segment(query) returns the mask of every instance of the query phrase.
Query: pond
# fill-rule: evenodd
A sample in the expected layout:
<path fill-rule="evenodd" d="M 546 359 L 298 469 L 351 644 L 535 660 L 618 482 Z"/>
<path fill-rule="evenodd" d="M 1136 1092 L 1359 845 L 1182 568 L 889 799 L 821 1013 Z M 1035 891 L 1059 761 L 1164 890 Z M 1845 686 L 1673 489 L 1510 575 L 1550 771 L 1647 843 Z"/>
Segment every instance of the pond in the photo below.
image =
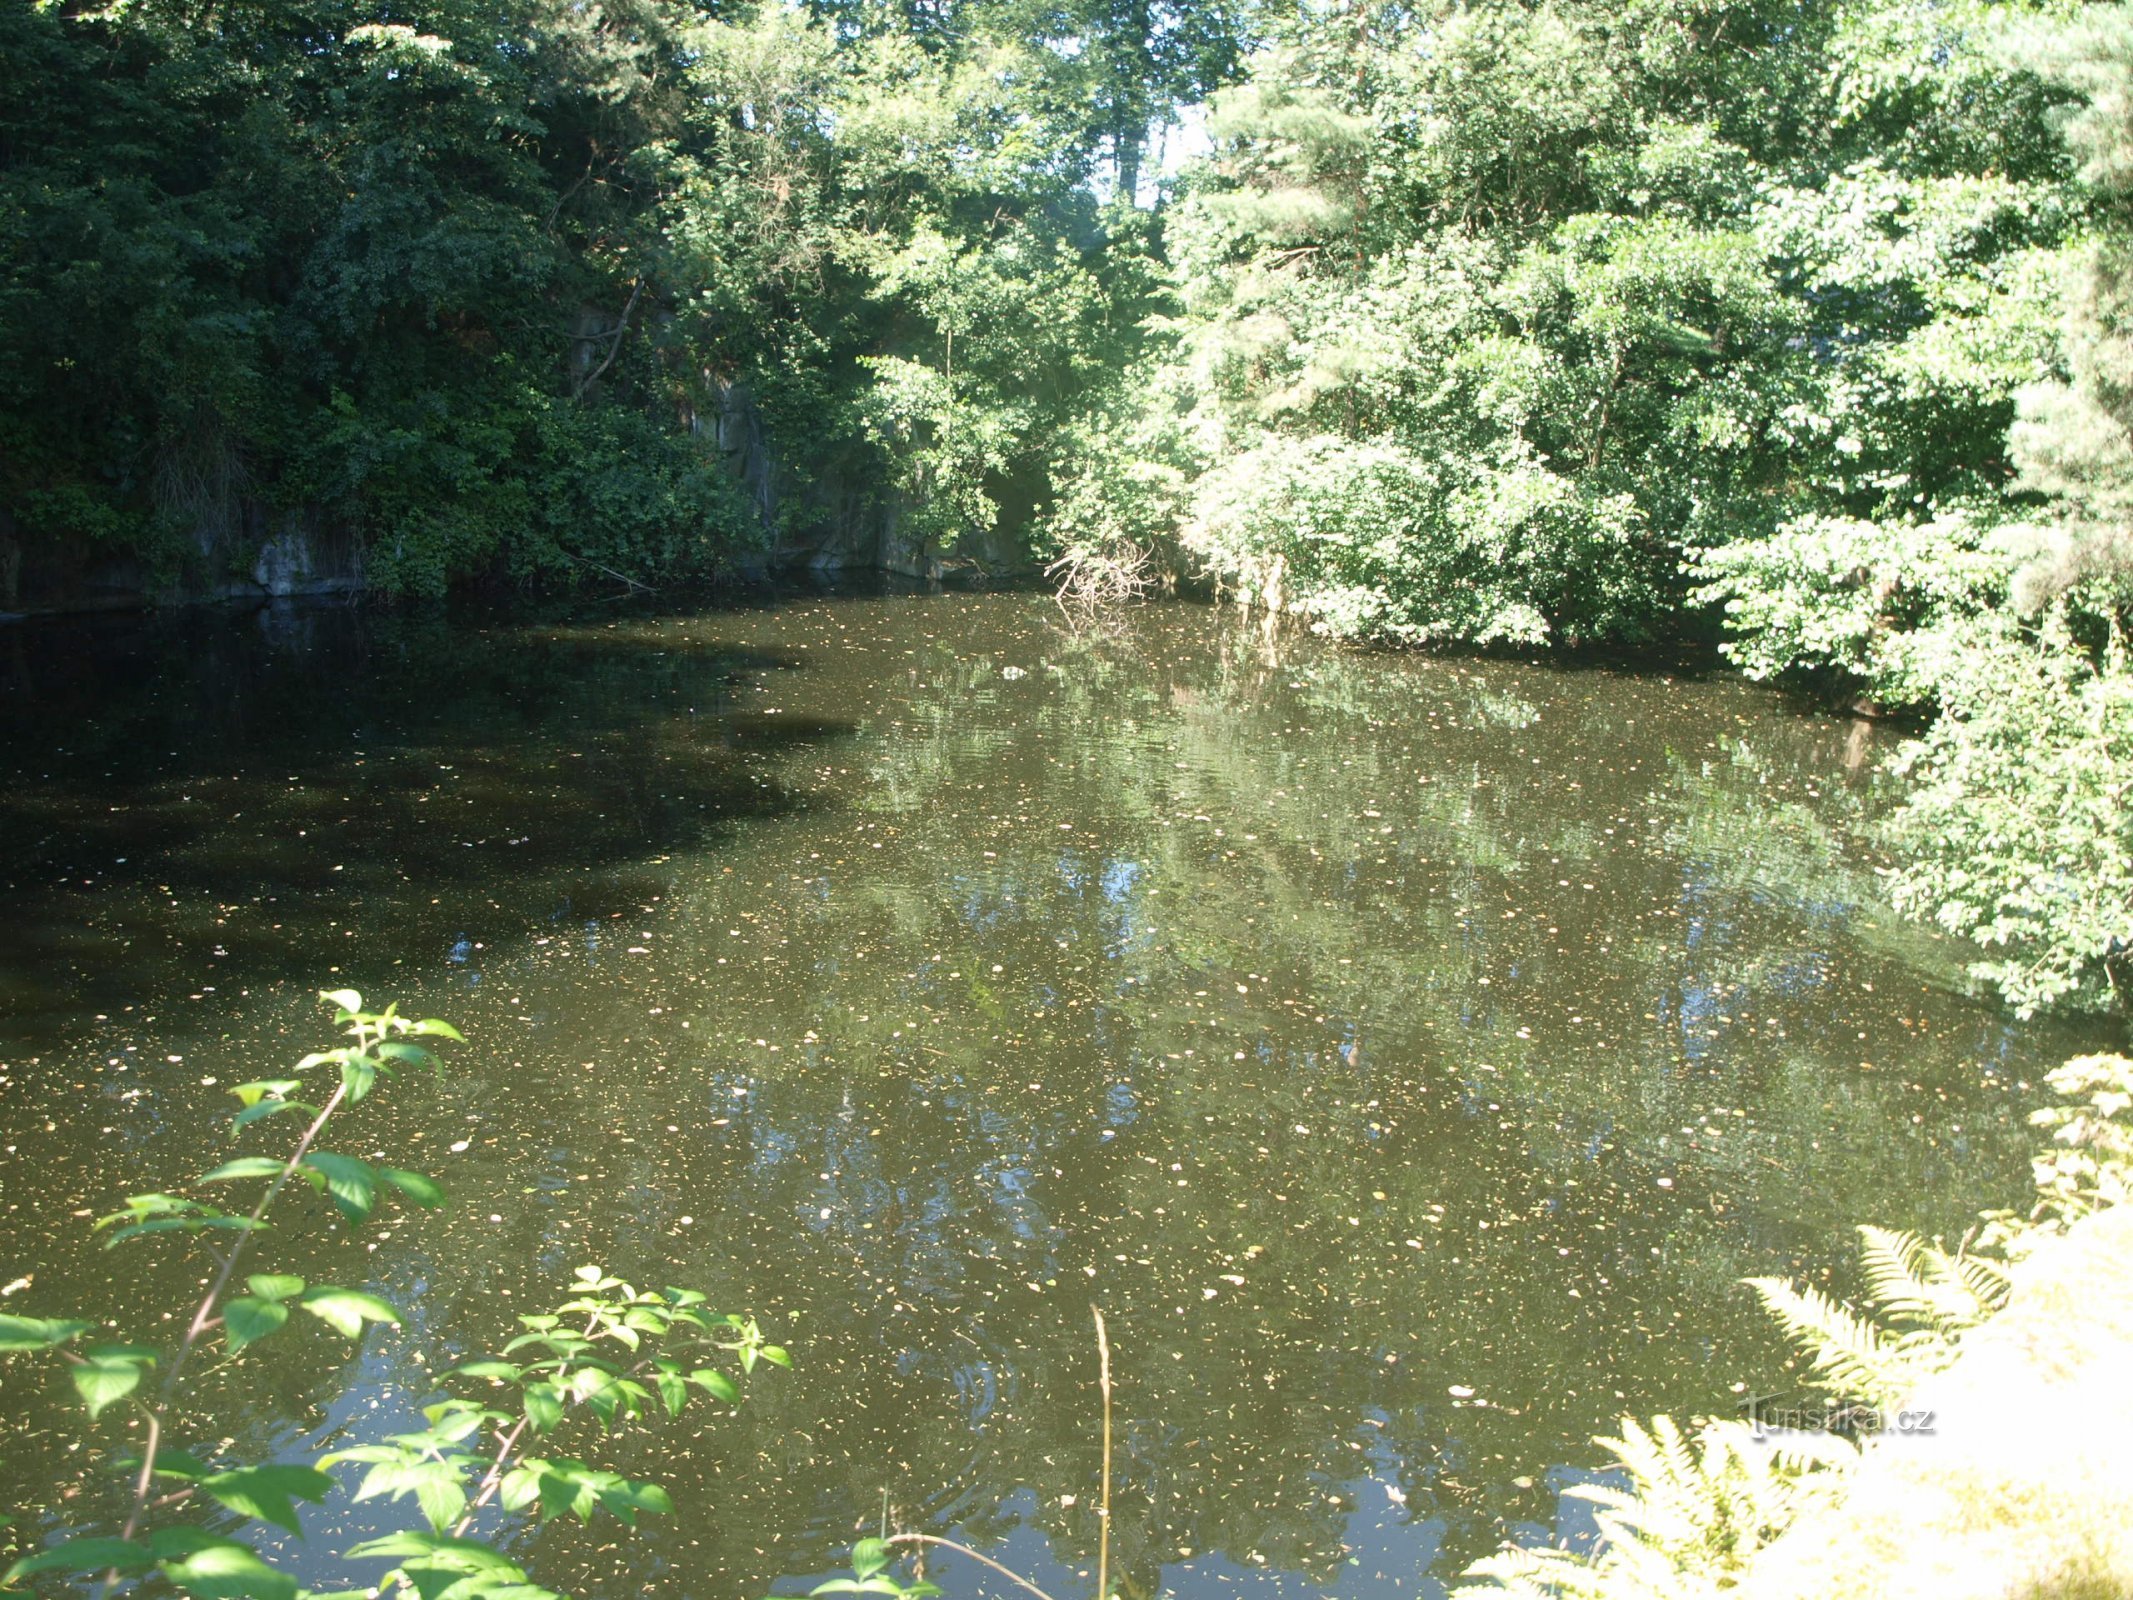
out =
<path fill-rule="evenodd" d="M 569 1448 L 672 1489 L 675 1516 L 515 1536 L 537 1579 L 580 1595 L 752 1600 L 824 1577 L 879 1519 L 970 1541 L 1063 1598 L 1090 1592 L 1099 1482 L 1094 1303 L 1108 1316 L 1118 1384 L 1113 1567 L 1127 1596 L 1429 1596 L 1505 1535 L 1579 1534 L 1604 1432 L 1624 1413 L 1720 1414 L 1797 1381 L 1741 1278 L 1779 1272 L 1845 1285 L 1853 1225 L 1872 1220 L 1947 1235 L 2023 1193 L 2039 1075 L 2083 1041 L 2009 1020 L 1963 987 L 1963 953 L 1887 911 L 1865 832 L 1884 733 L 1808 715 L 1733 679 L 1347 653 L 1180 602 L 1077 633 L 1043 596 L 804 594 L 757 606 L 393 615 L 357 608 L 22 625 L 0 633 L 0 1271 L 10 1312 L 118 1318 L 152 1336 L 201 1278 L 197 1255 L 90 1240 L 86 1217 L 225 1158 L 228 1084 L 281 1072 L 328 1037 L 316 989 L 346 985 L 465 1030 L 442 1079 L 405 1078 L 357 1108 L 337 1146 L 436 1174 L 452 1203 L 346 1232 L 305 1199 L 259 1262 L 378 1288 L 411 1314 L 360 1344 L 299 1330 L 203 1375 L 215 1433 L 256 1454 L 367 1440 L 413 1420 L 439 1366 L 496 1348 L 589 1262 L 758 1315 L 798 1365 L 751 1379 L 746 1404 Z M 56 1383 L 18 1363 L 6 1375 L 0 1509 L 61 1506 L 71 1527 L 108 1516 L 120 1412 L 81 1436 Z M 315 1582 L 351 1540 L 415 1517 L 341 1494 L 283 1556 Z M 931 1569 L 957 1600 L 1001 1586 L 953 1556 Z"/>

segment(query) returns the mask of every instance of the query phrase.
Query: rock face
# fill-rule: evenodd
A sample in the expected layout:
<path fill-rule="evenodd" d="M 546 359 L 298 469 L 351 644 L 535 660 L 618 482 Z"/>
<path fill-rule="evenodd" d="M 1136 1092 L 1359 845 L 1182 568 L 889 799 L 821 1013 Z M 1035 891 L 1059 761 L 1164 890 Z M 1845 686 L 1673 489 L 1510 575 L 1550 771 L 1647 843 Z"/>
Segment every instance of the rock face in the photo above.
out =
<path fill-rule="evenodd" d="M 721 383 L 715 424 L 717 443 L 728 468 L 745 488 L 772 539 L 771 566 L 821 571 L 877 571 L 913 578 L 934 579 L 953 566 L 977 566 L 994 573 L 1020 571 L 1030 562 L 1015 538 L 997 532 L 965 541 L 952 553 L 939 551 L 907 529 L 902 496 L 889 484 L 860 482 L 836 471 L 804 480 L 775 449 L 753 397 L 743 383 Z"/>
<path fill-rule="evenodd" d="M 52 547 L 23 540 L 0 512 L 0 614 L 316 596 L 360 591 L 367 584 L 362 544 L 312 510 L 280 511 L 233 491 L 202 515 L 192 537 L 198 557 L 190 576 L 173 581 L 130 556 L 103 553 L 84 539 Z M 767 535 L 766 569 L 886 573 L 931 580 L 956 567 L 1009 575 L 1029 568 L 1028 555 L 1010 533 L 967 539 L 952 552 L 943 552 L 909 530 L 903 499 L 890 484 L 857 480 L 845 471 L 803 477 L 771 440 L 758 404 L 743 383 L 716 383 L 716 405 L 692 423 L 746 492 Z"/>
<path fill-rule="evenodd" d="M 250 572 L 250 586 L 227 590 L 221 598 L 238 598 L 255 591 L 274 598 L 354 591 L 364 587 L 363 552 L 354 540 L 345 536 L 335 539 L 322 535 L 310 518 L 291 516 L 282 519 L 282 525 L 260 544 Z"/>
<path fill-rule="evenodd" d="M 1886 1434 L 1872 1442 L 1840 1506 L 1799 1524 L 1761 1555 L 1735 1594 L 1751 1600 L 2087 1600 L 2133 1595 L 2133 1218 L 2133 1206 L 2091 1216 L 2017 1266 L 2009 1307 L 1965 1339 L 1956 1363 L 1924 1384 L 1906 1410 L 1932 1413 L 1931 1433 Z"/>

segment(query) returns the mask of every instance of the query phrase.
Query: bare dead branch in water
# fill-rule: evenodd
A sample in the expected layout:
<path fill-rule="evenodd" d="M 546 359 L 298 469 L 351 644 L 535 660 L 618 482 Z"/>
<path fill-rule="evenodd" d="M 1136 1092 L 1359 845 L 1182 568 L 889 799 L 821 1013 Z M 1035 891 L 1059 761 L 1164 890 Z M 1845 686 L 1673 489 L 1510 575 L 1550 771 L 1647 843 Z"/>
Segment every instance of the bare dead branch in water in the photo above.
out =
<path fill-rule="evenodd" d="M 1143 545 L 1127 543 L 1108 548 L 1078 546 L 1068 550 L 1044 568 L 1046 577 L 1058 583 L 1055 599 L 1070 618 L 1085 622 L 1101 612 L 1143 597 L 1155 586 L 1153 550 Z"/>

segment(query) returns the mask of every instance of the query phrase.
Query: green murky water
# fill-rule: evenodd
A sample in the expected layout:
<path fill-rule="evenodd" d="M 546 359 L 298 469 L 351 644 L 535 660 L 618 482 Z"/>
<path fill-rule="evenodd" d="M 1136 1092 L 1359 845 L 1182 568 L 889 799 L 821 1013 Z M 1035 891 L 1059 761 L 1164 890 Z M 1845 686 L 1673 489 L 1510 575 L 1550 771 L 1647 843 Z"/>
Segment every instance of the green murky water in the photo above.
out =
<path fill-rule="evenodd" d="M 755 1597 L 829 1570 L 879 1513 L 977 1542 L 1062 1596 L 1087 1591 L 1098 1467 L 1091 1302 L 1103 1304 L 1119 1349 L 1115 1563 L 1132 1595 L 1425 1595 L 1508 1532 L 1578 1531 L 1593 1434 L 1626 1410 L 1719 1411 L 1788 1380 L 1740 1276 L 1827 1271 L 1865 1218 L 1947 1232 L 2023 1189 L 2033 1082 L 2076 1040 L 2010 1024 L 1953 981 L 1960 955 L 1890 917 L 1856 836 L 1872 739 L 1736 683 L 1344 654 L 1185 605 L 1146 608 L 1110 636 L 1076 636 L 1039 597 L 807 597 L 756 610 L 440 620 L 339 611 L 18 627 L 0 634 L 0 1272 L 12 1311 L 140 1318 L 179 1302 L 201 1269 L 175 1252 L 95 1249 L 78 1214 L 181 1179 L 229 1152 L 220 1085 L 273 1074 L 323 1038 L 312 989 L 344 983 L 466 1029 L 445 1082 L 406 1081 L 359 1108 L 338 1145 L 437 1173 L 454 1204 L 349 1235 L 303 1203 L 261 1263 L 378 1286 L 413 1312 L 355 1352 L 324 1333 L 285 1335 L 205 1382 L 221 1430 L 250 1452 L 366 1438 L 411 1419 L 431 1367 L 496 1346 L 583 1261 L 760 1314 L 800 1363 L 754 1384 L 746 1408 L 580 1447 L 671 1487 L 680 1510 L 634 1538 L 564 1527 L 518 1538 L 537 1578 L 591 1596 Z M 19 1365 L 6 1376 L 0 1497 L 95 1525 L 125 1433 L 114 1412 L 76 1452 L 53 1388 Z M 339 1499 L 313 1518 L 315 1552 L 412 1517 Z M 995 1590 L 953 1559 L 935 1570 L 956 1598 Z"/>

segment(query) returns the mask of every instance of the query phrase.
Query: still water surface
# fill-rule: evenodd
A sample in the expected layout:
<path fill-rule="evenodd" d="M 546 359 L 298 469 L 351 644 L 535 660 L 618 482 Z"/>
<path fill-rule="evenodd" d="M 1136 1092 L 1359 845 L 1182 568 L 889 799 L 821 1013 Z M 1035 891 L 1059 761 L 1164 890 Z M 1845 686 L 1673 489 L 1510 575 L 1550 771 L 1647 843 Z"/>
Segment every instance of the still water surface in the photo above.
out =
<path fill-rule="evenodd" d="M 130 1190 L 167 1187 L 232 1152 L 219 1085 L 275 1075 L 325 1037 L 312 990 L 346 984 L 465 1029 L 443 1082 L 401 1081 L 354 1112 L 336 1146 L 436 1173 L 453 1204 L 347 1232 L 301 1201 L 259 1264 L 378 1287 L 411 1313 L 355 1350 L 320 1330 L 288 1332 L 206 1380 L 219 1435 L 254 1453 L 363 1441 L 412 1421 L 438 1367 L 497 1347 L 586 1261 L 759 1315 L 799 1363 L 753 1381 L 745 1407 L 572 1447 L 672 1490 L 679 1512 L 625 1538 L 609 1524 L 517 1536 L 536 1578 L 585 1595 L 749 1600 L 826 1574 L 879 1517 L 978 1543 L 1062 1597 L 1087 1592 L 1099 1444 L 1090 1304 L 1104 1306 L 1116 1347 L 1119 1429 L 1113 1561 L 1129 1596 L 1425 1597 L 1505 1535 L 1577 1534 L 1602 1432 L 1623 1412 L 1719 1413 L 1790 1381 L 1741 1276 L 1838 1273 L 1860 1219 L 1947 1233 L 2024 1190 L 2032 1084 L 2079 1040 L 2011 1024 L 1960 986 L 1961 954 L 1891 917 L 1861 836 L 1876 738 L 1732 681 L 1371 656 L 1264 638 L 1205 608 L 1151 605 L 1109 635 L 1076 635 L 1041 597 L 805 596 L 754 609 L 407 617 L 346 610 L 16 627 L 0 635 L 0 1274 L 11 1311 L 110 1317 L 151 1336 L 201 1271 L 177 1250 L 95 1248 L 80 1217 Z M 55 1391 L 17 1365 L 0 1397 L 0 1506 L 64 1503 L 68 1526 L 95 1526 L 125 1433 L 114 1409 L 82 1453 Z M 413 1517 L 337 1498 L 285 1558 L 324 1582 L 327 1552 Z M 953 1558 L 932 1572 L 960 1600 L 999 1585 Z"/>

